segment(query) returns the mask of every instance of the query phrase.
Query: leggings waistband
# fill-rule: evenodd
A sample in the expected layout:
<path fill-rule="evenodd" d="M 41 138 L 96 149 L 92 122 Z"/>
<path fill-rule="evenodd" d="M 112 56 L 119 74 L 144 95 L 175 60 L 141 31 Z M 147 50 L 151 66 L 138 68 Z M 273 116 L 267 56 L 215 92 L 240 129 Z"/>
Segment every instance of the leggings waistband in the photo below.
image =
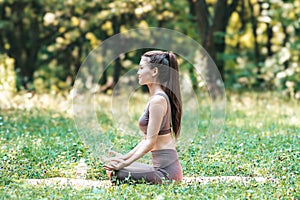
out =
<path fill-rule="evenodd" d="M 173 163 L 177 161 L 178 161 L 178 155 L 176 150 L 174 149 L 161 149 L 159 150 L 155 150 L 150 153 L 152 153 L 152 157 L 153 167 L 156 168 L 165 168 L 172 164 Z"/>
<path fill-rule="evenodd" d="M 158 149 L 160 150 L 155 150 L 151 151 L 152 155 L 154 154 L 167 153 L 172 153 L 172 152 L 177 154 L 177 151 L 174 149 Z"/>

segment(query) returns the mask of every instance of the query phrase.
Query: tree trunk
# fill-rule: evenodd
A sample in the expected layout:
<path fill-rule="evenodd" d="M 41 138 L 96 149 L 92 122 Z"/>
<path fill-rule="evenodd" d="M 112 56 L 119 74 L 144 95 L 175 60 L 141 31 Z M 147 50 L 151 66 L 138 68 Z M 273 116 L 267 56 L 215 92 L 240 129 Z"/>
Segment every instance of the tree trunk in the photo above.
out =
<path fill-rule="evenodd" d="M 289 40 L 289 36 L 286 29 L 286 25 L 282 24 L 283 31 L 285 35 L 282 45 L 284 48 L 286 45 Z M 287 69 L 289 65 L 289 61 L 288 59 L 285 63 L 284 61 L 284 68 Z"/>
<path fill-rule="evenodd" d="M 267 52 L 268 56 L 272 56 L 273 55 L 272 48 L 272 43 L 271 41 L 273 37 L 273 32 L 271 22 L 269 23 L 267 23 L 267 42 L 266 47 L 267 45 Z"/>
<path fill-rule="evenodd" d="M 209 13 L 207 4 L 205 0 L 198 0 L 195 2 L 192 0 L 188 0 L 190 7 L 194 6 L 196 11 L 190 10 L 191 14 L 195 16 L 198 26 L 199 34 L 202 46 L 208 53 L 217 66 L 221 76 L 223 82 L 224 80 L 224 59 L 220 56 L 224 53 L 226 45 L 225 42 L 226 28 L 228 24 L 229 19 L 232 13 L 236 8 L 239 0 L 233 0 L 230 5 L 227 4 L 227 0 L 218 0 L 214 7 L 214 17 L 210 20 L 211 17 Z M 220 80 L 217 80 L 217 76 L 210 71 L 211 68 L 207 67 L 208 79 L 208 87 L 211 87 L 212 97 L 215 98 L 221 93 L 220 89 L 217 85 Z M 209 24 L 210 21 L 213 23 Z"/>
<path fill-rule="evenodd" d="M 247 23 L 245 17 L 245 2 L 243 1 L 241 1 L 241 9 L 238 13 L 239 16 L 241 21 L 241 26 L 239 30 L 239 35 L 243 32 L 245 31 L 246 23 Z M 240 47 L 240 40 L 238 40 L 236 47 L 237 52 L 239 52 L 241 50 Z"/>
<path fill-rule="evenodd" d="M 117 58 L 114 65 L 113 80 L 113 86 L 115 90 L 117 90 L 120 88 L 115 88 L 115 87 L 119 80 L 122 68 L 121 62 L 120 58 Z M 116 17 L 114 17 L 112 21 L 113 25 L 113 33 L 116 34 L 120 33 L 120 27 L 122 24 L 122 15 L 120 18 Z M 119 45 L 122 46 L 122 44 Z"/>
<path fill-rule="evenodd" d="M 18 75 L 20 78 L 20 82 L 23 87 L 28 90 L 27 84 L 33 82 L 33 74 L 37 67 L 37 60 L 38 52 L 40 45 L 38 41 L 39 31 L 39 23 L 37 19 L 30 21 L 29 27 L 31 31 L 24 31 L 28 29 L 28 27 L 25 27 L 26 25 L 23 20 L 23 16 L 24 8 L 28 5 L 25 3 L 21 3 L 15 2 L 12 6 L 12 11 L 11 15 L 16 17 L 18 19 L 14 23 L 14 29 L 6 32 L 6 37 L 10 45 L 10 49 L 8 50 L 8 54 L 15 59 L 15 68 L 20 71 Z M 33 8 L 33 11 L 40 8 Z M 19 84 L 17 89 L 21 89 Z M 28 40 L 30 40 L 30 46 Z"/>
<path fill-rule="evenodd" d="M 108 79 L 107 78 L 107 73 L 106 66 L 107 64 L 105 58 L 107 54 L 107 48 L 106 50 L 107 46 L 106 48 L 105 43 L 103 43 L 101 55 L 102 57 L 102 63 L 101 63 L 103 67 L 103 71 L 102 76 L 99 81 L 100 86 L 101 85 L 105 85 L 106 84 Z"/>
<path fill-rule="evenodd" d="M 254 57 L 255 63 L 257 67 L 256 87 L 260 87 L 261 84 L 264 80 L 260 77 L 261 75 L 261 65 L 260 60 L 261 62 L 261 57 L 260 52 L 259 45 L 257 37 L 257 25 L 258 27 L 257 16 L 256 18 L 254 11 L 252 3 L 251 5 L 251 0 L 248 0 L 249 7 L 250 9 L 251 17 L 250 17 L 252 28 L 252 32 L 254 39 Z M 261 5 L 259 4 L 258 4 L 259 6 Z"/>

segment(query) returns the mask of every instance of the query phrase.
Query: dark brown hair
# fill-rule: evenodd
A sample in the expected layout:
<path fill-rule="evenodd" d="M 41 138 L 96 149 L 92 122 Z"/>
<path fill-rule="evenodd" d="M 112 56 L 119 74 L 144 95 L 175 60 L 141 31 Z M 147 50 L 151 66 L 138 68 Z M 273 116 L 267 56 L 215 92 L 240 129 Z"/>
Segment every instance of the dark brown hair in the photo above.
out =
<path fill-rule="evenodd" d="M 150 63 L 152 68 L 157 67 L 159 72 L 158 77 L 163 90 L 168 95 L 170 102 L 171 106 L 171 110 L 172 128 L 176 139 L 180 136 L 180 132 L 182 113 L 182 107 L 180 87 L 179 78 L 179 72 L 177 59 L 174 53 L 170 51 L 171 52 L 155 51 L 149 51 L 142 55 L 150 58 Z"/>

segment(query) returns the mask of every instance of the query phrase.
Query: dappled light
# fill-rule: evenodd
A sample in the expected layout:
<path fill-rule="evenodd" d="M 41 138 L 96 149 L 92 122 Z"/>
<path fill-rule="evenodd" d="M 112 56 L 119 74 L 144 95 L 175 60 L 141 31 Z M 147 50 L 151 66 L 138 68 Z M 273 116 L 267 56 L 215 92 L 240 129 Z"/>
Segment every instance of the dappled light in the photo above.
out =
<path fill-rule="evenodd" d="M 91 1 L 69 0 L 18 1 L 0 0 L 0 197 L 6 199 L 182 199 L 300 199 L 300 53 L 300 1 L 284 0 L 145 0 L 95 0 Z M 176 141 L 174 134 L 158 137 L 157 144 L 168 138 L 183 171 L 183 180 L 177 183 L 170 182 L 157 185 L 129 183 L 119 185 L 108 179 L 114 166 L 109 152 L 115 151 L 125 155 L 148 137 L 139 128 L 139 120 L 151 99 L 157 91 L 169 92 L 167 99 L 173 98 L 170 115 L 181 110 L 178 101 L 182 100 L 182 120 L 166 120 L 168 126 L 164 131 L 180 129 L 180 136 Z M 145 62 L 145 52 L 160 49 L 162 54 Z M 149 152 L 137 161 L 152 166 L 153 158 Z M 128 161 L 123 155 L 114 162 Z M 163 109 L 157 109 L 150 114 L 162 113 Z M 140 76 L 140 70 L 144 66 L 144 79 Z M 141 145 L 155 151 L 151 144 Z M 164 168 L 160 173 L 169 178 Z M 152 86 L 158 86 L 156 91 L 150 91 Z M 178 62 L 178 74 L 175 58 Z"/>
<path fill-rule="evenodd" d="M 226 93 L 229 99 L 227 107 L 225 132 L 220 135 L 215 145 L 203 154 L 201 148 L 210 120 L 209 100 L 206 96 L 198 102 L 201 109 L 198 124 L 198 134 L 193 139 L 192 143 L 180 157 L 184 172 L 185 180 L 176 187 L 180 193 L 186 190 L 190 191 L 190 186 L 201 188 L 212 187 L 215 191 L 223 185 L 230 188 L 245 185 L 259 191 L 269 190 L 269 187 L 283 188 L 276 191 L 279 195 L 284 189 L 287 182 L 292 183 L 296 181 L 298 162 L 293 162 L 299 159 L 300 131 L 297 125 L 299 118 L 294 114 L 299 112 L 299 106 L 286 100 L 276 93 L 268 93 L 260 94 L 250 92 L 240 96 L 234 93 Z M 36 190 L 41 187 L 54 187 L 65 188 L 72 187 L 76 190 L 89 189 L 100 190 L 112 187 L 109 183 L 98 159 L 91 155 L 91 152 L 78 136 L 69 112 L 71 102 L 68 95 L 62 96 L 49 94 L 32 96 L 28 93 L 10 99 L 10 106 L 1 108 L 0 113 L 1 139 L 2 146 L 0 151 L 1 157 L 1 171 L 4 182 L 10 185 L 18 182 L 17 188 L 24 184 L 28 187 L 35 185 Z M 104 133 L 108 134 L 116 151 L 125 152 L 131 149 L 139 140 L 140 134 L 124 134 L 113 121 L 110 114 L 110 96 L 100 95 L 97 98 L 97 114 L 100 125 Z M 130 99 L 130 108 L 134 103 L 135 107 L 130 109 L 130 116 L 138 115 L 142 110 L 135 108 L 143 108 L 146 98 L 144 94 L 135 93 Z M 87 180 L 76 180 L 76 167 L 81 157 L 85 158 L 88 165 Z M 145 163 L 149 163 L 149 155 L 140 160 Z M 132 191 L 138 186 L 127 186 Z M 264 108 L 268 112 L 261 112 Z"/>

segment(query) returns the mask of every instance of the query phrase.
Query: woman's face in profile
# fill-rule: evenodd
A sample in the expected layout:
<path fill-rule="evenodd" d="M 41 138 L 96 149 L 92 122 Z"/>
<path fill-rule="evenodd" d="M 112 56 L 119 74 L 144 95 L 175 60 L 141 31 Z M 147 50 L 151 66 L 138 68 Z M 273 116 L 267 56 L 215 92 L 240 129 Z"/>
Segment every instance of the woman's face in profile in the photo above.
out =
<path fill-rule="evenodd" d="M 151 69 L 149 61 L 151 60 L 149 59 L 151 58 L 142 56 L 142 57 L 139 64 L 139 68 L 137 73 L 138 77 L 138 81 L 140 85 L 144 85 L 146 84 L 153 83 L 153 74 L 154 70 L 152 69 Z"/>

